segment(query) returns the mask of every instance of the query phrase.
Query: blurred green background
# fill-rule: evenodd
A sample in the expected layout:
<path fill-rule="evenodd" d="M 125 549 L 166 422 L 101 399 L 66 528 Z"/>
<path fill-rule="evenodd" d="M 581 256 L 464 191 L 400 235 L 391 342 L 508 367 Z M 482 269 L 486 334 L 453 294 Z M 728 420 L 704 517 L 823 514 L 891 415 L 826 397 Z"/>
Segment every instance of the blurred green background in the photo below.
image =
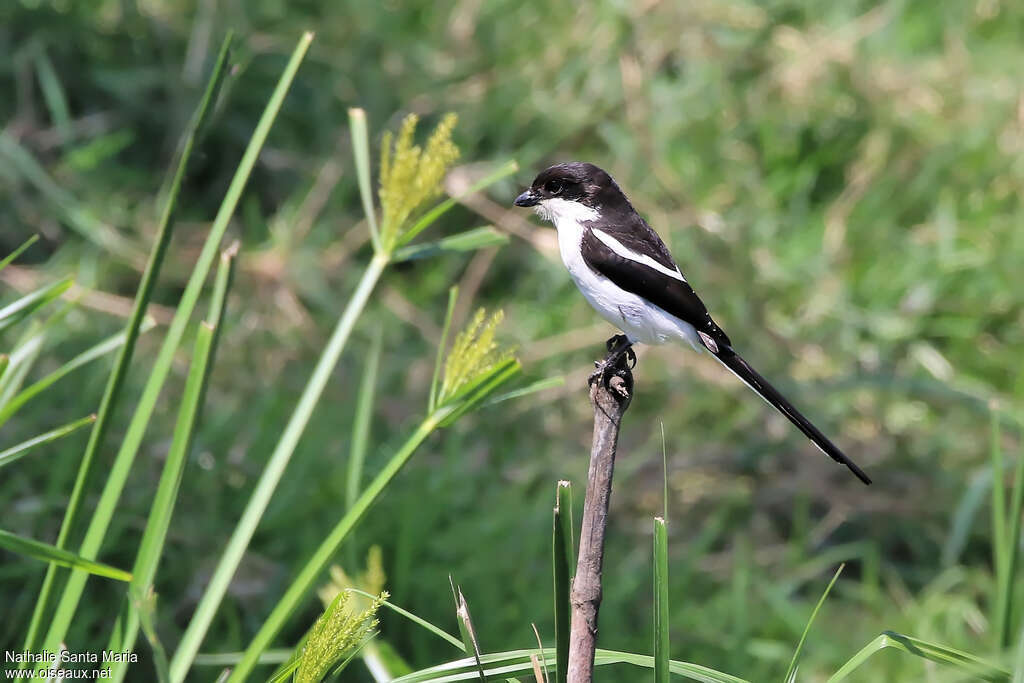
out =
<path fill-rule="evenodd" d="M 123 325 L 155 227 L 161 185 L 225 30 L 237 30 L 234 73 L 185 183 L 176 234 L 155 300 L 173 308 L 246 141 L 298 35 L 309 28 L 318 35 L 273 129 L 231 228 L 243 247 L 206 406 L 158 577 L 160 636 L 173 648 L 369 252 L 348 141 L 347 107 L 366 108 L 374 143 L 411 111 L 430 124 L 454 110 L 463 163 L 448 181 L 453 192 L 494 162 L 514 158 L 522 170 L 441 221 L 450 232 L 490 223 L 514 236 L 503 248 L 415 263 L 386 273 L 256 535 L 202 651 L 240 650 L 341 510 L 355 394 L 366 344 L 379 325 L 386 340 L 368 469 L 394 448 L 423 408 L 450 283 L 461 284 L 460 320 L 477 305 L 505 309 L 504 337 L 518 347 L 528 379 L 564 373 L 566 385 L 479 414 L 429 442 L 359 529 L 338 563 L 358 572 L 371 545 L 380 545 L 392 601 L 454 630 L 448 574 L 463 586 L 485 651 L 533 646 L 532 622 L 552 637 L 550 534 L 554 482 L 585 484 L 591 417 L 584 381 L 611 331 L 577 294 L 556 254 L 553 231 L 509 203 L 550 162 L 580 159 L 606 167 L 672 248 L 684 272 L 741 352 L 875 478 L 869 489 L 826 458 L 708 357 L 673 347 L 641 350 L 635 399 L 624 423 L 604 575 L 601 646 L 649 653 L 652 615 L 650 518 L 661 510 L 661 423 L 669 456 L 672 655 L 757 680 L 781 676 L 811 608 L 838 562 L 849 563 L 807 644 L 800 680 L 820 680 L 885 628 L 981 653 L 992 651 L 986 601 L 992 586 L 987 498 L 991 406 L 997 403 L 1008 425 L 1001 440 L 1010 464 L 1021 453 L 1017 422 L 1024 397 L 1021 185 L 1024 180 L 1024 6 L 1008 2 L 625 1 L 589 4 L 470 0 L 426 2 L 15 0 L 0 5 L 0 122 L 0 255 L 39 232 L 44 239 L 0 275 L 3 300 L 70 273 L 81 301 L 33 373 L 41 375 Z M 2 471 L 3 528 L 44 541 L 55 538 L 86 437 L 83 432 Z M 187 364 L 184 355 L 151 427 L 100 560 L 130 567 L 166 449 Z M 95 411 L 109 366 L 107 358 L 62 381 L 4 427 L 4 445 Z M 40 563 L 2 554 L 0 648 L 19 649 L 43 572 Z M 456 652 L 409 623 L 384 613 L 381 636 L 416 668 L 455 658 Z M 91 581 L 68 642 L 101 648 L 119 593 L 105 581 Z M 853 680 L 941 680 L 917 658 L 883 653 Z M 312 599 L 280 642 L 293 643 L 321 610 Z M 152 360 L 161 332 L 144 334 L 134 366 Z M 638 680 L 648 674 L 612 666 L 598 680 Z M 126 423 L 122 415 L 108 441 L 116 444 Z"/>

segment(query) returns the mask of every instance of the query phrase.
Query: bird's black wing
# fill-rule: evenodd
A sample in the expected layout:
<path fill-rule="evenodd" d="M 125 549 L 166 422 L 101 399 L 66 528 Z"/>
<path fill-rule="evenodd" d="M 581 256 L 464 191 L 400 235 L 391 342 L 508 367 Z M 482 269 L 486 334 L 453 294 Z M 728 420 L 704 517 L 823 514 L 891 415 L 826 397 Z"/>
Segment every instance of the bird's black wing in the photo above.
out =
<path fill-rule="evenodd" d="M 711 318 L 704 304 L 682 276 L 674 277 L 640 261 L 645 256 L 670 270 L 678 270 L 661 241 L 651 230 L 654 239 L 627 243 L 620 239 L 620 235 L 605 231 L 628 251 L 635 254 L 637 258 L 629 258 L 616 252 L 595 234 L 594 228 L 584 230 L 581 242 L 582 257 L 587 265 L 622 289 L 640 296 L 694 327 L 699 332 L 709 336 L 713 346 L 730 346 L 730 340 Z"/>
<path fill-rule="evenodd" d="M 676 278 L 638 260 L 645 255 L 664 266 L 663 258 L 653 258 L 649 241 L 636 242 L 624 247 L 637 258 L 629 258 L 616 252 L 597 236 L 592 229 L 585 229 L 581 243 L 582 256 L 587 265 L 619 287 L 643 298 L 694 327 L 704 345 L 713 356 L 755 392 L 790 421 L 823 452 L 835 461 L 844 465 L 866 485 L 872 482 L 864 472 L 735 351 L 727 335 L 711 318 L 704 304 L 685 280 Z M 669 258 L 670 270 L 678 268 Z"/>

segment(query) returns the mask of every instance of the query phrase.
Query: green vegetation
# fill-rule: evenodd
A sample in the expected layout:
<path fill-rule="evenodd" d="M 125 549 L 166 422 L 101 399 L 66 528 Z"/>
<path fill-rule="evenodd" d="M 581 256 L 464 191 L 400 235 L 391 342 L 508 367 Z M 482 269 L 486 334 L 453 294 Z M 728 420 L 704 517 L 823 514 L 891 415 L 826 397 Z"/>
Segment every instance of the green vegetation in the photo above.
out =
<path fill-rule="evenodd" d="M 371 660 L 408 681 L 495 671 L 533 681 L 534 657 L 558 680 L 569 574 L 591 432 L 584 381 L 610 332 L 569 283 L 549 230 L 508 206 L 518 190 L 549 162 L 585 158 L 608 169 L 676 252 L 685 273 L 742 352 L 868 470 L 877 483 L 865 490 L 708 359 L 679 348 L 642 349 L 620 447 L 601 607 L 600 680 L 631 681 L 669 673 L 710 681 L 1024 680 L 1024 616 L 1019 557 L 1024 486 L 1020 417 L 1024 414 L 1023 139 L 1019 77 L 1024 10 L 1011 3 L 813 3 L 808 1 L 574 4 L 453 0 L 437 3 L 247 3 L 15 0 L 0 7 L 3 43 L 0 154 L 0 649 L 133 647 L 142 661 L 116 670 L 126 680 L 213 680 L 224 665 L 262 681 L 281 665 L 309 681 L 346 664 L 343 680 L 368 680 Z M 358 572 L 378 552 L 372 582 Z M 313 593 L 335 585 L 326 609 Z M 466 594 L 452 605 L 449 576 Z"/>

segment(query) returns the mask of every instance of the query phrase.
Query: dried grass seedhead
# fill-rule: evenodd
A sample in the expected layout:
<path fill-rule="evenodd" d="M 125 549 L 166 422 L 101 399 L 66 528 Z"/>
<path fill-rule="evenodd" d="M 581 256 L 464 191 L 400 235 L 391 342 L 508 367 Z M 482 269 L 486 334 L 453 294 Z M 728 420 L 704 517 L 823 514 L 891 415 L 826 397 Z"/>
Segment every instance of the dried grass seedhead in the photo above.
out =
<path fill-rule="evenodd" d="M 450 138 L 457 121 L 457 115 L 450 113 L 444 116 L 422 149 L 413 143 L 418 117 L 411 113 L 404 119 L 396 139 L 388 132 L 383 135 L 381 152 L 379 197 L 382 211 L 381 240 L 387 250 L 397 245 L 408 227 L 409 220 L 424 208 L 425 204 L 439 196 L 442 191 L 442 182 L 449 168 L 459 156 L 459 151 Z"/>

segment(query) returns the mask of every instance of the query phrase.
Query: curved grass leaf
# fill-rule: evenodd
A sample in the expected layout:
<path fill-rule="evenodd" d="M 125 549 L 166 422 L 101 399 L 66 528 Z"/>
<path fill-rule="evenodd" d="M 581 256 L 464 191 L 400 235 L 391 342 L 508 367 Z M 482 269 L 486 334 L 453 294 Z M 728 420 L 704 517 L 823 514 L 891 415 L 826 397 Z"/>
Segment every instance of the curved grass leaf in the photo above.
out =
<path fill-rule="evenodd" d="M 461 651 L 465 651 L 463 644 L 459 639 L 440 628 L 420 617 L 386 600 L 378 600 L 382 606 L 386 607 L 448 642 Z M 346 588 L 347 591 L 372 599 L 377 597 L 370 593 L 354 588 Z"/>
<path fill-rule="evenodd" d="M 59 565 L 80 570 L 92 574 L 121 581 L 130 581 L 132 577 L 130 573 L 80 556 L 73 553 L 39 541 L 22 537 L 0 529 L 0 548 L 4 548 L 12 552 Z"/>
<path fill-rule="evenodd" d="M 795 679 L 800 657 L 804 643 L 816 617 L 818 612 L 822 606 L 845 566 L 845 564 L 841 564 L 837 569 L 828 585 L 819 599 L 806 624 L 788 667 L 784 680 L 788 683 L 792 683 Z"/>
<path fill-rule="evenodd" d="M 55 370 L 24 389 L 14 396 L 0 408 L 0 425 L 4 424 L 13 415 L 28 402 L 73 371 L 122 347 L 127 339 L 127 332 L 122 332 L 107 339 L 95 345 L 71 359 Z M 144 333 L 153 327 L 156 323 L 148 317 L 140 327 L 139 334 Z"/>
<path fill-rule="evenodd" d="M 481 655 L 480 659 L 487 677 L 509 676 L 534 670 L 530 656 L 541 656 L 550 662 L 555 653 L 553 648 L 518 650 Z M 479 677 L 474 658 L 468 657 L 425 669 L 394 679 L 393 683 L 442 683 L 452 681 L 472 680 Z M 744 680 L 700 665 L 672 660 L 669 664 L 670 671 L 678 676 L 701 683 L 748 683 Z M 605 666 L 615 664 L 625 664 L 648 669 L 654 669 L 654 657 L 644 655 L 599 649 L 595 652 L 595 666 Z"/>
<path fill-rule="evenodd" d="M 491 226 L 484 226 L 429 242 L 406 246 L 396 250 L 392 257 L 392 262 L 412 261 L 446 253 L 468 252 L 489 247 L 505 245 L 510 241 L 507 234 L 500 232 Z"/>
<path fill-rule="evenodd" d="M 565 383 L 565 377 L 561 375 L 541 379 L 516 389 L 506 392 L 501 393 L 486 400 L 484 406 L 491 406 L 506 401 L 523 397 L 538 392 L 557 387 L 562 387 Z"/>
<path fill-rule="evenodd" d="M 861 650 L 828 679 L 828 683 L 836 683 L 845 679 L 873 655 L 887 648 L 892 648 L 944 665 L 955 667 L 985 681 L 1004 681 L 1010 679 L 1010 672 L 993 663 L 955 649 L 886 630 Z"/>
<path fill-rule="evenodd" d="M 417 220 L 412 227 L 402 234 L 396 246 L 401 247 L 407 244 L 420 233 L 434 223 L 438 218 L 456 205 L 459 200 L 489 186 L 513 173 L 518 170 L 518 164 L 514 161 L 507 161 L 493 172 L 471 186 L 463 193 L 456 197 L 450 198 L 440 203 Z"/>
<path fill-rule="evenodd" d="M 7 465 L 27 455 L 33 448 L 53 441 L 68 435 L 85 425 L 95 422 L 96 416 L 90 415 L 39 435 L 0 452 L 0 467 Z"/>
<path fill-rule="evenodd" d="M 33 234 L 32 236 L 0 261 L 0 272 L 2 270 L 16 259 L 27 249 L 39 239 L 39 234 Z"/>
<path fill-rule="evenodd" d="M 0 332 L 32 315 L 59 297 L 73 285 L 73 278 L 69 276 L 54 283 L 49 284 L 21 297 L 10 304 L 0 309 Z"/>

